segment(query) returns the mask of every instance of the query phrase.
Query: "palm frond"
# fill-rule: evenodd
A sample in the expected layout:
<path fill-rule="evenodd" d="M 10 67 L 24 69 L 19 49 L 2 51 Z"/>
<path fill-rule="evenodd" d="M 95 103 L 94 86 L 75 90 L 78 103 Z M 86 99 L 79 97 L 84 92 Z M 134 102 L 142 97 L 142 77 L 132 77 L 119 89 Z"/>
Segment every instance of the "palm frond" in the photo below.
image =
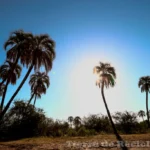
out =
<path fill-rule="evenodd" d="M 150 76 L 144 76 L 140 78 L 138 83 L 138 87 L 141 88 L 141 92 L 145 92 L 148 91 L 149 93 L 150 89 Z"/>
<path fill-rule="evenodd" d="M 29 82 L 29 83 L 31 87 L 31 92 L 34 92 L 36 94 L 37 93 L 41 94 L 45 94 L 47 89 L 48 88 L 50 84 L 48 75 L 44 72 L 40 73 L 42 72 L 36 72 L 35 74 L 31 75 Z"/>
<path fill-rule="evenodd" d="M 113 67 L 108 63 L 104 63 L 100 62 L 100 64 L 99 62 L 100 66 L 95 66 L 93 70 L 93 72 L 99 75 L 99 78 L 96 82 L 96 86 L 97 84 L 100 88 L 103 83 L 105 87 L 108 88 L 110 87 L 108 86 L 114 87 L 115 84 L 116 74 L 114 67 Z"/>

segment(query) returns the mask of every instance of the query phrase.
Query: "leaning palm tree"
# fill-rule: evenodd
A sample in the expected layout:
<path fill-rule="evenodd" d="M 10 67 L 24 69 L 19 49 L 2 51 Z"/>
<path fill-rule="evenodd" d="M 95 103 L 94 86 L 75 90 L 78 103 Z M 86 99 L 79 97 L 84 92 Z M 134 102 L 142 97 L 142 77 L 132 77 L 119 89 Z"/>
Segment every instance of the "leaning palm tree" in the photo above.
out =
<path fill-rule="evenodd" d="M 127 150 L 127 146 L 126 148 L 125 143 L 121 137 L 118 133 L 113 121 L 109 110 L 106 101 L 104 94 L 104 87 L 108 88 L 111 87 L 109 86 L 114 87 L 115 83 L 116 76 L 115 69 L 116 68 L 112 67 L 109 63 L 104 63 L 100 62 L 99 66 L 95 66 L 93 70 L 93 72 L 99 75 L 99 79 L 96 81 L 96 85 L 100 87 L 98 88 L 101 88 L 101 92 L 103 100 L 107 113 L 108 116 L 113 129 L 115 135 L 117 139 L 118 140 L 122 142 L 123 144 L 120 145 L 122 150 Z"/>
<path fill-rule="evenodd" d="M 68 119 L 69 124 L 70 122 L 70 126 L 72 129 L 72 124 L 74 119 L 73 116 L 69 116 Z"/>
<path fill-rule="evenodd" d="M 20 77 L 21 71 L 22 70 L 21 66 L 17 64 L 13 70 L 12 69 L 14 65 L 14 63 L 10 61 L 7 60 L 0 68 L 0 77 L 2 80 L 6 80 L 6 84 L 4 90 L 1 103 L 0 108 L 2 112 L 4 103 L 7 90 L 9 83 L 13 84 L 12 85 L 16 84 L 17 79 Z"/>
<path fill-rule="evenodd" d="M 34 104 L 35 106 L 36 98 L 41 98 L 41 94 L 45 94 L 47 89 L 48 88 L 50 84 L 49 80 L 49 76 L 44 72 L 43 73 L 39 72 L 34 73 L 36 74 L 31 75 L 29 83 L 31 87 L 31 97 L 28 104 L 30 104 L 33 97 L 35 97 L 34 102 Z"/>
<path fill-rule="evenodd" d="M 138 116 L 142 118 L 143 119 L 143 123 L 144 121 L 145 111 L 141 110 L 138 112 Z"/>
<path fill-rule="evenodd" d="M 150 128 L 149 115 L 148 102 L 148 92 L 150 92 L 150 76 L 143 76 L 145 77 L 141 77 L 139 80 L 138 85 L 140 89 L 141 87 L 141 92 L 146 92 L 146 107 L 147 121 L 148 128 Z"/>
<path fill-rule="evenodd" d="M 22 49 L 24 48 L 25 50 L 20 57 L 20 60 L 22 64 L 27 66 L 28 68 L 28 70 L 25 76 L 17 89 L 8 102 L 2 113 L 0 115 L 0 120 L 1 120 L 8 109 L 13 100 L 20 90 L 27 79 L 33 68 L 37 71 L 38 69 L 39 71 L 40 67 L 44 67 L 46 71 L 46 72 L 50 71 L 52 67 L 52 63 L 55 57 L 55 43 L 48 35 L 44 34 L 45 35 L 35 36 L 26 42 L 22 48 Z M 12 57 L 13 59 L 13 56 Z"/>

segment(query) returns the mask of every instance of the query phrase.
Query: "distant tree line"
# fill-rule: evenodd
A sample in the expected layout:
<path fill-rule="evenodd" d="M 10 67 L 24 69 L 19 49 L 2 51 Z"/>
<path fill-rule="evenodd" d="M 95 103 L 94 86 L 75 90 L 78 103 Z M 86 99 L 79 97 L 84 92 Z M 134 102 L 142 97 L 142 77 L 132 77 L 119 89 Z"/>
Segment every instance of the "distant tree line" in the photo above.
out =
<path fill-rule="evenodd" d="M 0 140 L 10 140 L 30 137 L 41 136 L 55 137 L 66 136 L 87 136 L 101 134 L 112 134 L 113 130 L 108 117 L 104 115 L 100 114 L 101 115 L 90 115 L 86 117 L 81 118 L 78 116 L 75 117 L 69 116 L 67 120 L 64 121 L 60 120 L 54 120 L 51 118 L 46 117 L 44 111 L 41 109 L 37 108 L 32 105 L 20 100 L 21 101 L 15 101 L 14 104 L 9 110 L 3 118 L 0 123 Z M 112 117 L 116 127 L 119 133 L 126 134 L 146 133 L 147 129 L 146 128 L 147 124 L 146 120 L 142 120 L 141 118 L 139 122 L 139 117 L 145 117 L 139 113 L 135 113 L 126 111 L 124 112 L 116 112 Z"/>

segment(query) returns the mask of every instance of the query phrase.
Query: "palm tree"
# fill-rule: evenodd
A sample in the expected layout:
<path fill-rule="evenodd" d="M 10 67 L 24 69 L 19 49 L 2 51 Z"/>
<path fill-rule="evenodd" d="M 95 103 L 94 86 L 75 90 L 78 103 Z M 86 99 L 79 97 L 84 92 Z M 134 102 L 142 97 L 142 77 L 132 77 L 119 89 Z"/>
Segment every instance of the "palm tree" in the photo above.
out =
<path fill-rule="evenodd" d="M 0 85 L 0 97 L 2 97 L 4 93 L 5 88 L 5 84 L 1 84 L 3 85 Z M 0 107 L 0 114 L 2 110 L 1 109 Z"/>
<path fill-rule="evenodd" d="M 34 104 L 35 106 L 36 98 L 41 98 L 41 94 L 46 93 L 46 89 L 48 88 L 50 84 L 49 80 L 49 76 L 44 72 L 43 73 L 39 72 L 34 73 L 36 74 L 31 75 L 29 83 L 31 87 L 31 94 L 32 92 L 31 97 L 29 101 L 29 105 L 30 104 L 33 97 L 35 97 L 34 102 Z"/>
<path fill-rule="evenodd" d="M 143 76 L 145 77 L 141 77 L 139 80 L 138 85 L 140 89 L 141 87 L 141 92 L 146 92 L 146 108 L 147 120 L 148 128 L 150 128 L 149 116 L 149 112 L 148 109 L 149 111 L 148 106 L 148 92 L 150 92 L 150 76 Z"/>
<path fill-rule="evenodd" d="M 138 116 L 141 117 L 142 117 L 144 123 L 144 121 L 145 111 L 141 110 L 138 112 Z"/>
<path fill-rule="evenodd" d="M 29 44 L 27 44 L 29 40 L 33 37 L 31 33 L 26 33 L 22 30 L 20 30 L 12 32 L 10 36 L 6 42 L 5 41 L 4 48 L 6 51 L 7 49 L 7 60 L 13 63 L 13 65 L 11 67 L 11 72 L 13 72 L 18 63 L 20 57 L 23 53 L 23 51 L 27 50 L 29 46 L 27 45 Z M 4 84 L 3 83 L 7 80 L 6 86 L 7 84 L 9 84 L 7 79 L 9 79 L 11 75 L 11 73 L 6 77 L 8 78 L 3 78 L 2 83 L 1 81 L 0 86 Z M 0 113 L 0 120 L 6 112 L 9 107 L 6 110 Z M 8 51 L 7 48 L 7 47 L 11 47 L 10 48 Z M 4 91 L 4 96 L 3 96 L 5 99 L 5 94 L 6 94 Z M 3 101 L 2 99 L 2 107 L 3 105 L 4 99 Z M 7 86 L 6 87 L 6 92 L 7 90 Z M 10 102 L 9 106 L 11 104 Z"/>
<path fill-rule="evenodd" d="M 72 124 L 74 119 L 73 116 L 69 116 L 68 119 L 69 124 L 70 122 L 70 126 L 72 129 Z"/>
<path fill-rule="evenodd" d="M 6 84 L 4 90 L 1 103 L 0 108 L 2 112 L 4 103 L 7 90 L 9 83 L 13 84 L 12 85 L 16 84 L 17 79 L 20 77 L 21 71 L 22 69 L 20 65 L 19 67 L 18 63 L 12 71 L 12 69 L 14 65 L 14 63 L 8 60 L 0 67 L 0 78 L 2 78 L 2 80 L 6 80 Z"/>
<path fill-rule="evenodd" d="M 22 64 L 27 66 L 28 67 L 29 67 L 27 72 L 25 76 L 17 89 L 8 102 L 2 113 L 0 115 L 0 121 L 8 109 L 13 100 L 20 90 L 27 79 L 29 75 L 33 68 L 35 69 L 33 70 L 37 70 L 42 66 L 45 68 L 46 72 L 50 71 L 52 67 L 52 63 L 55 57 L 55 52 L 54 47 L 55 49 L 55 44 L 53 40 L 47 35 L 44 34 L 44 35 L 35 36 L 33 37 L 24 44 L 23 43 L 22 49 L 25 48 L 21 56 L 20 54 L 20 60 Z M 12 57 L 13 59 L 13 54 Z"/>
<path fill-rule="evenodd" d="M 20 30 L 12 32 L 10 36 L 4 45 L 4 48 L 6 51 L 7 47 L 11 47 L 9 48 L 11 49 L 7 50 L 7 59 L 12 62 L 14 62 L 13 66 L 12 67 L 12 73 L 19 60 L 20 56 L 23 56 L 24 55 L 24 51 L 27 51 L 29 48 L 29 44 L 27 44 L 33 37 L 31 33 L 26 33 L 22 30 Z M 5 79 L 3 79 L 1 83 L 0 84 L 0 85 L 4 83 L 6 81 L 6 77 Z"/>
<path fill-rule="evenodd" d="M 101 88 L 101 92 L 103 100 L 107 113 L 108 116 L 113 129 L 114 133 L 116 136 L 117 140 L 121 141 L 123 144 L 120 145 L 122 150 L 127 150 L 127 146 L 126 148 L 125 143 L 121 137 L 118 133 L 113 121 L 109 110 L 106 101 L 104 94 L 104 87 L 108 88 L 111 87 L 109 86 L 114 87 L 115 83 L 116 76 L 115 69 L 116 68 L 112 67 L 109 63 L 104 63 L 100 62 L 99 66 L 95 66 L 93 70 L 94 72 L 95 73 L 99 75 L 99 79 L 96 81 L 96 85 L 100 87 L 98 88 Z"/>
<path fill-rule="evenodd" d="M 81 125 L 81 118 L 78 116 L 76 116 L 73 121 L 76 128 L 76 129 L 80 127 L 79 126 Z"/>

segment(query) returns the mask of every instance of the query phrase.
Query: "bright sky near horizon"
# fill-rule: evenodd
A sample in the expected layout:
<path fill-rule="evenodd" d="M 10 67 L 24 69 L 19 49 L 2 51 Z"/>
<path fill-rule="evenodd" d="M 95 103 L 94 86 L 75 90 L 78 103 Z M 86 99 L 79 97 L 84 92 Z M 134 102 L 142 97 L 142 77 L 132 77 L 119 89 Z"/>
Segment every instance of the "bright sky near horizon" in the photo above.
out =
<path fill-rule="evenodd" d="M 138 87 L 138 81 L 141 76 L 150 75 L 150 0 L 77 0 L 33 0 L 27 1 L 13 0 L 0 0 L 0 23 L 1 27 L 0 36 L 0 57 L 1 55 L 0 64 L 2 64 L 5 60 L 5 52 L 3 48 L 3 45 L 12 31 L 20 29 L 37 34 L 48 33 L 56 43 L 56 58 L 54 62 L 53 68 L 49 75 L 51 84 L 46 95 L 42 95 L 42 99 L 37 100 L 37 106 L 44 109 L 47 115 L 47 116 L 59 119 L 66 119 L 70 116 L 86 116 L 89 114 L 96 114 L 101 113 L 106 114 L 106 112 L 101 96 L 100 90 L 96 87 L 93 72 L 93 67 L 98 64 L 99 61 L 105 62 L 109 62 L 115 67 L 117 76 L 116 87 L 105 90 L 106 99 L 110 110 L 113 113 L 117 111 L 134 111 L 145 110 L 145 93 L 141 93 Z M 27 81 L 16 98 L 28 100 L 30 97 L 30 88 Z M 15 89 L 26 72 L 24 70 L 15 87 L 9 86 L 8 93 L 6 99 L 7 101 Z"/>

